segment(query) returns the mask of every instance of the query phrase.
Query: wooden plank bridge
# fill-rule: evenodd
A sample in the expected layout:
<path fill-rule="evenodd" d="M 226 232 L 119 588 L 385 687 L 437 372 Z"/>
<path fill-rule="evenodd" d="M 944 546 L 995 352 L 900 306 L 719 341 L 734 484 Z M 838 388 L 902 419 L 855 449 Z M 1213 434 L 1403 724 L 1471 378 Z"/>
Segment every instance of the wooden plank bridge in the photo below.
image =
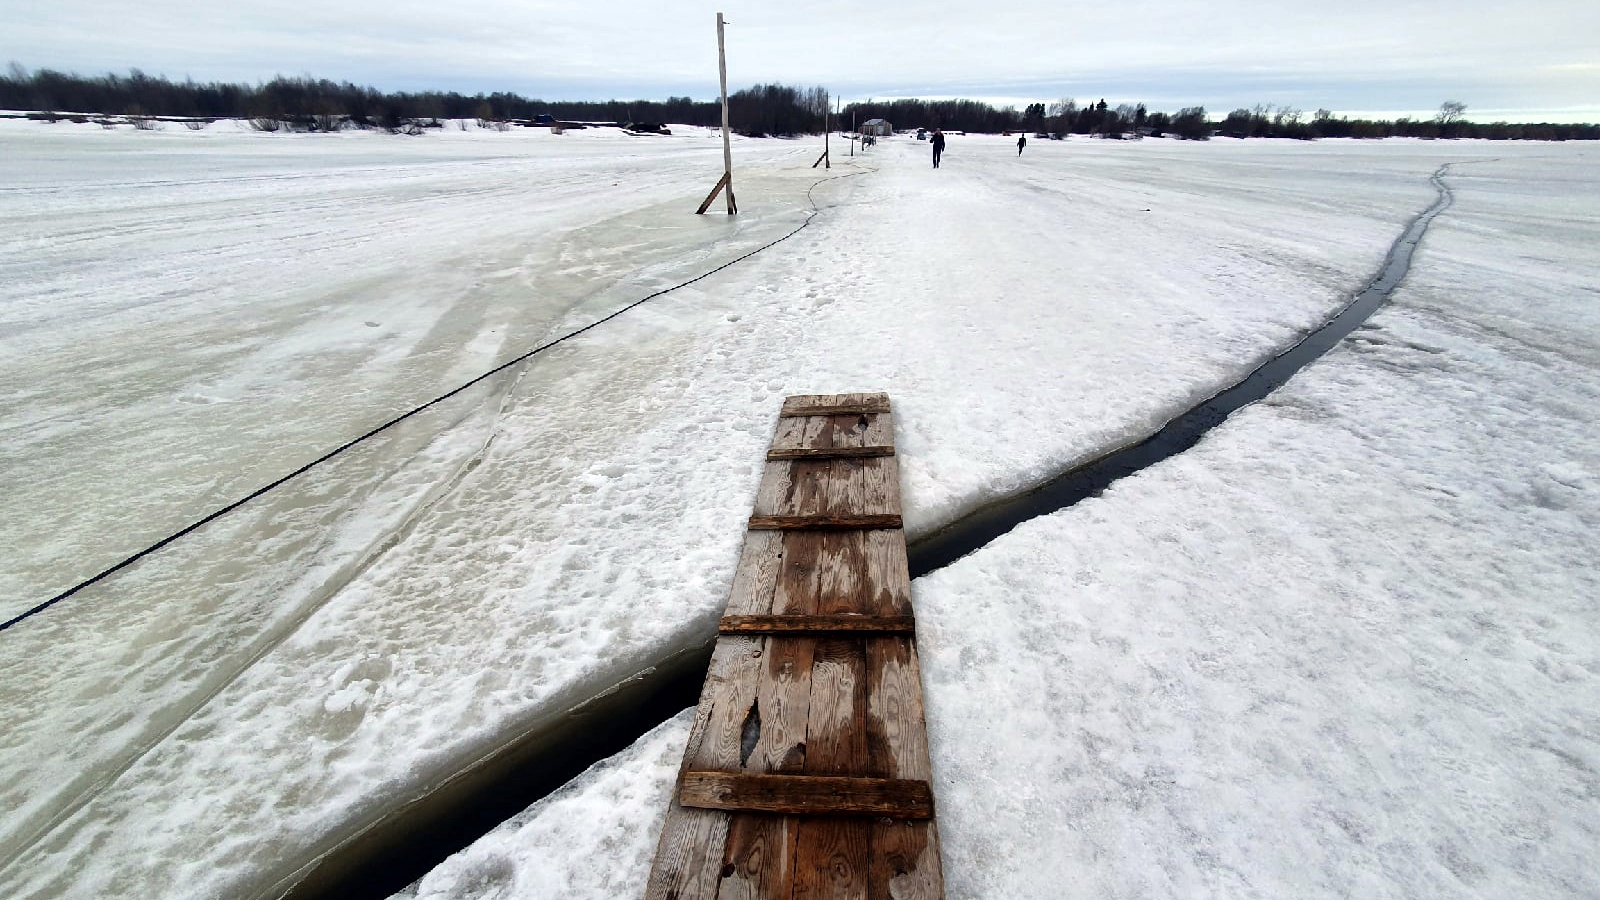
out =
<path fill-rule="evenodd" d="M 904 537 L 890 406 L 885 393 L 789 397 L 783 405 L 738 567 L 646 893 L 647 900 L 718 900 L 770 898 L 940 900 L 943 890 Z"/>

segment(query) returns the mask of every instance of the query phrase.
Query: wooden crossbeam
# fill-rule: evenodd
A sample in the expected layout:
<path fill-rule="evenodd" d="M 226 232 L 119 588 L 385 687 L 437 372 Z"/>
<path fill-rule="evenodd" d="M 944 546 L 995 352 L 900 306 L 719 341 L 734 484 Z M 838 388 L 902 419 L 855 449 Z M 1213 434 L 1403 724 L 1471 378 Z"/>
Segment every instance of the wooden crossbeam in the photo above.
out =
<path fill-rule="evenodd" d="M 887 402 L 868 402 L 863 403 L 805 407 L 784 407 L 779 414 L 779 418 L 868 414 L 877 414 L 891 412 Z"/>
<path fill-rule="evenodd" d="M 822 459 L 887 457 L 896 455 L 894 446 L 861 446 L 863 447 L 775 448 L 768 450 L 767 460 Z"/>
<path fill-rule="evenodd" d="M 796 395 L 786 398 L 780 409 L 779 417 L 890 413 L 890 403 L 888 395 L 883 393 L 857 393 L 838 395 Z"/>
<path fill-rule="evenodd" d="M 679 789 L 679 802 L 686 807 L 733 811 L 801 815 L 875 816 L 903 820 L 926 820 L 934 817 L 932 790 L 928 782 L 919 780 L 803 775 L 770 775 L 696 771 L 683 773 Z"/>
<path fill-rule="evenodd" d="M 910 635 L 915 633 L 915 618 L 910 616 L 824 615 L 725 615 L 719 623 L 719 634 L 809 635 L 824 634 L 879 634 Z"/>
<path fill-rule="evenodd" d="M 853 529 L 902 529 L 902 517 L 897 514 L 841 515 L 821 514 L 817 515 L 754 515 L 749 518 L 748 526 L 749 530 L 830 530 Z"/>

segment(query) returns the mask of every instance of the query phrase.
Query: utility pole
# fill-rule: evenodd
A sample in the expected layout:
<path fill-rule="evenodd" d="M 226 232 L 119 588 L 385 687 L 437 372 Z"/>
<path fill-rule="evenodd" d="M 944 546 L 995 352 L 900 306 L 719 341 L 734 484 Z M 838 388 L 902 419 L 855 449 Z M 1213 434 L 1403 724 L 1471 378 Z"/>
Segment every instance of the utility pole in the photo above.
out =
<path fill-rule="evenodd" d="M 732 175 L 729 112 L 727 92 L 724 28 L 725 22 L 723 13 L 717 12 L 717 29 L 719 60 L 719 72 L 722 106 L 722 129 L 725 169 L 724 174 L 698 209 L 696 214 L 703 214 L 713 201 L 719 191 L 726 190 L 727 215 L 736 215 L 737 207 L 732 184 Z"/>
<path fill-rule="evenodd" d="M 825 169 L 831 169 L 831 155 L 829 149 L 829 143 L 831 128 L 829 117 L 829 112 L 824 105 L 824 126 L 825 148 L 824 159 L 825 157 Z"/>
<path fill-rule="evenodd" d="M 819 165 L 826 163 L 825 168 L 831 169 L 831 156 L 829 150 L 829 139 L 830 129 L 829 116 L 830 112 L 826 106 L 826 99 L 824 99 L 824 152 L 813 165 L 811 168 L 815 168 Z"/>

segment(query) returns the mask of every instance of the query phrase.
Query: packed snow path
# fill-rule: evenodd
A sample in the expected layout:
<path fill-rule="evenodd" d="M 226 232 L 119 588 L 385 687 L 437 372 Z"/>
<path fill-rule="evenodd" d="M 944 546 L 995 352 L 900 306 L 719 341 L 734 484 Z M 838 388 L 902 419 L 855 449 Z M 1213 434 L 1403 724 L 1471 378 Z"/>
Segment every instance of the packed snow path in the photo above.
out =
<path fill-rule="evenodd" d="M 478 757 L 711 632 L 754 486 L 720 479 L 757 458 L 782 394 L 882 384 L 902 400 L 907 525 L 913 535 L 1139 435 L 1240 375 L 1335 309 L 1376 268 L 1392 235 L 1431 198 L 1425 179 L 1446 154 L 1472 155 L 1480 148 L 1415 145 L 1056 145 L 1020 160 L 977 139 L 955 140 L 938 174 L 911 145 L 876 148 L 883 173 L 838 183 L 820 198 L 829 210 L 797 240 L 594 332 L 264 507 L 98 585 L 70 617 L 42 616 L 4 634 L 6 819 L 0 827 L 0 888 L 10 895 L 266 896 L 317 855 Z M 427 143 L 259 143 L 257 135 L 91 135 L 80 150 L 7 145 L 21 188 L 4 199 L 42 210 L 6 244 L 0 265 L 53 285 L 84 269 L 39 256 L 47 193 L 70 198 L 83 171 L 52 172 L 46 162 L 83 153 L 119 174 L 155 147 L 168 165 L 197 160 L 236 176 L 231 154 L 269 146 L 289 172 L 328 153 L 477 155 L 470 182 L 507 177 L 500 202 L 415 205 L 366 239 L 394 238 L 344 259 L 416 260 L 405 291 L 373 293 L 369 309 L 344 309 L 334 289 L 279 322 L 252 323 L 244 286 L 259 272 L 317 273 L 315 246 L 284 257 L 249 241 L 222 255 L 239 283 L 97 316 L 119 296 L 159 297 L 162 279 L 105 266 L 70 290 L 51 288 L 58 315 L 33 315 L 33 296 L 7 295 L 6 380 L 9 474 L 42 464 L 51 431 L 126 419 L 164 465 L 187 449 L 221 482 L 254 465 L 282 472 L 281 459 L 339 424 L 352 396 L 365 414 L 426 364 L 477 372 L 501 345 L 529 346 L 541 335 L 753 240 L 747 233 L 691 234 L 681 218 L 705 190 L 688 169 L 662 180 L 655 166 L 679 153 L 715 161 L 714 144 L 628 144 L 640 195 L 658 205 L 591 207 L 596 169 L 542 207 L 527 182 L 545 152 L 558 170 L 572 154 L 609 168 L 618 149 L 599 142 L 537 146 L 485 136 Z M 63 533 L 86 545 L 150 518 L 80 502 L 103 494 L 60 459 L 49 469 L 67 506 L 37 492 L 13 509 L 50 525 L 6 534 L 30 559 L 46 560 Z M 738 228 L 775 230 L 802 218 L 812 147 L 749 141 L 771 155 L 742 186 Z M 473 283 L 508 269 L 440 264 L 426 234 L 482 233 L 513 272 L 491 294 L 496 315 L 443 318 L 436 298 L 474 296 Z M 52 398 L 18 375 L 29 364 L 84 355 L 84 328 L 112 387 Z M 216 433 L 180 412 L 191 382 L 201 397 L 232 401 L 256 451 L 235 457 L 191 436 Z M 138 365 L 150 344 L 206 349 L 213 366 L 171 389 Z M 226 234 L 251 208 L 222 205 L 206 223 L 172 212 L 145 236 Z M 381 344 L 383 315 L 411 308 L 422 328 L 401 344 Z M 544 318 L 519 318 L 563 258 L 550 290 L 574 290 Z M 105 447 L 110 475 L 147 476 L 149 454 L 122 459 Z M 295 189 L 346 183 L 282 177 L 270 197 L 293 208 Z M 97 399 L 133 389 L 151 401 L 96 412 Z M 110 260 L 105 233 L 80 244 L 88 259 Z M 172 271 L 209 273 L 204 246 Z M 416 159 L 419 178 L 457 170 L 438 160 Z M 192 500 L 177 484 L 142 493 Z M 436 331 L 451 338 L 449 353 L 421 339 Z M 50 567 L 6 572 L 13 585 Z M 282 365 L 282 351 L 299 349 L 306 364 Z M 74 506 L 101 517 L 75 526 Z"/>

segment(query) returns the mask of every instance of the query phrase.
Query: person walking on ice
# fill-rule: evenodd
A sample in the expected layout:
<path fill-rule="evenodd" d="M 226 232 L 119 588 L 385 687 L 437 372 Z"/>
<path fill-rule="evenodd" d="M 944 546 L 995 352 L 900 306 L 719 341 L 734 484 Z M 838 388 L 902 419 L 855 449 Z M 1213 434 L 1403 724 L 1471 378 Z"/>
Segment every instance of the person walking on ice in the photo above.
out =
<path fill-rule="evenodd" d="M 1017 144 L 1018 152 L 1018 156 L 1022 155 L 1023 149 L 1026 144 L 1026 139 L 1025 135 L 1019 135 Z"/>
<path fill-rule="evenodd" d="M 932 147 L 933 166 L 935 169 L 939 168 L 941 155 L 945 147 L 945 138 L 941 128 L 935 128 L 933 135 L 931 139 Z"/>

